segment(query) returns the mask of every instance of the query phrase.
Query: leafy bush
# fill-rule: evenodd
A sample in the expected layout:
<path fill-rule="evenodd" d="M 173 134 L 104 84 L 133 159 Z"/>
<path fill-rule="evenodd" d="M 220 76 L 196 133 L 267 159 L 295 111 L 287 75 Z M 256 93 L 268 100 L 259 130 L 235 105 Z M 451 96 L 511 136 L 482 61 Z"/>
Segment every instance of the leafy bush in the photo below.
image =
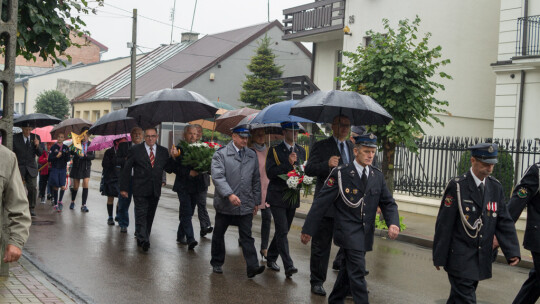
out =
<path fill-rule="evenodd" d="M 376 217 L 375 222 L 375 226 L 378 230 L 379 229 L 387 230 L 388 228 L 385 221 L 384 222 L 384 218 L 380 218 L 380 214 L 377 214 Z M 406 229 L 406 225 L 403 222 L 403 217 L 401 216 L 399 217 L 400 225 L 400 230 L 403 231 Z"/>

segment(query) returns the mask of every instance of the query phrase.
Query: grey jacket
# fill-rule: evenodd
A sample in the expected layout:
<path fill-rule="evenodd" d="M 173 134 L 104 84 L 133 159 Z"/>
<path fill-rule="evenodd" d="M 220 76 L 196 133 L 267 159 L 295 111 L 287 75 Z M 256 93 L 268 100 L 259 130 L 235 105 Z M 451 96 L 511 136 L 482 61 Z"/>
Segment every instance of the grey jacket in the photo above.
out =
<path fill-rule="evenodd" d="M 223 214 L 234 215 L 244 215 L 252 213 L 255 206 L 260 204 L 261 196 L 261 190 L 258 159 L 255 152 L 248 148 L 244 148 L 245 153 L 242 160 L 234 147 L 233 140 L 225 146 L 216 151 L 213 157 L 211 167 L 211 174 L 215 189 L 214 202 L 213 204 L 216 211 Z M 227 197 L 233 193 L 241 199 L 241 206 L 233 206 Z"/>

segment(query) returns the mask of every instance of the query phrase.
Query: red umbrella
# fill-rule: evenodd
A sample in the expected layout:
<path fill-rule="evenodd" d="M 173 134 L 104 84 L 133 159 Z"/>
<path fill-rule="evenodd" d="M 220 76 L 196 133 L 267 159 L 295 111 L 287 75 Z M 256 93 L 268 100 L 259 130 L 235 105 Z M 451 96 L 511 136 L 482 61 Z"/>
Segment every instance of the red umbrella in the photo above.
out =
<path fill-rule="evenodd" d="M 53 140 L 50 132 L 53 128 L 53 126 L 45 126 L 47 127 L 37 128 L 35 129 L 30 132 L 39 135 L 41 139 L 41 142 L 56 142 L 56 140 Z"/>

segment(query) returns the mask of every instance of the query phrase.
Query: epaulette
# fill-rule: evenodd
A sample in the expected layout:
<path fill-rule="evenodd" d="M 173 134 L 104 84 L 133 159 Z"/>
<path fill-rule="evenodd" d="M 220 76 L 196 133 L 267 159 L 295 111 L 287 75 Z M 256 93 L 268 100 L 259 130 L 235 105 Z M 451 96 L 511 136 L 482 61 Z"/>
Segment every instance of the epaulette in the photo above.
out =
<path fill-rule="evenodd" d="M 376 167 L 372 166 L 369 167 L 372 168 L 382 173 L 382 170 Z"/>
<path fill-rule="evenodd" d="M 490 175 L 491 176 L 488 176 L 490 179 L 502 185 L 501 182 L 494 177 Z"/>
<path fill-rule="evenodd" d="M 536 166 L 540 169 L 540 162 L 535 164 L 537 165 Z"/>
<path fill-rule="evenodd" d="M 459 176 L 458 176 L 451 179 L 448 183 L 449 184 L 451 182 L 455 182 L 457 183 L 462 181 L 466 178 L 466 174 L 464 174 Z"/>
<path fill-rule="evenodd" d="M 216 150 L 216 152 L 221 150 L 225 148 L 227 146 L 223 145 L 225 146 L 222 146 Z"/>
<path fill-rule="evenodd" d="M 340 170 L 349 166 L 349 163 L 345 164 L 342 164 L 337 167 L 335 167 L 339 170 Z"/>

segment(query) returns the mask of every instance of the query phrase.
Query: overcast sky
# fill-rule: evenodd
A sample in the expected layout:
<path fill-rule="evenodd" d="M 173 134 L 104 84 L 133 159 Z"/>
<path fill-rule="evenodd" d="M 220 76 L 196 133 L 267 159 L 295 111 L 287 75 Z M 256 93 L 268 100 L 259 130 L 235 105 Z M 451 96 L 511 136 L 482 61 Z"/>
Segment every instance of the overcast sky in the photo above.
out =
<path fill-rule="evenodd" d="M 169 44 L 171 40 L 171 14 L 175 0 L 105 0 L 105 6 L 97 8 L 97 14 L 82 16 L 93 38 L 108 47 L 109 51 L 102 56 L 103 60 L 126 56 L 130 53 L 126 43 L 131 41 L 132 33 L 132 11 L 135 7 L 138 11 L 137 44 L 140 49 L 138 53 L 147 52 L 157 47 L 161 44 Z M 193 25 L 193 31 L 203 34 L 212 34 L 261 23 L 267 22 L 267 0 L 198 0 Z M 176 5 L 173 34 L 173 42 L 180 40 L 181 32 L 190 30 L 196 0 L 176 0 Z M 270 0 L 270 20 L 283 20 L 283 9 L 313 2 L 313 0 Z M 96 5 L 94 1 L 89 1 L 91 5 Z"/>

